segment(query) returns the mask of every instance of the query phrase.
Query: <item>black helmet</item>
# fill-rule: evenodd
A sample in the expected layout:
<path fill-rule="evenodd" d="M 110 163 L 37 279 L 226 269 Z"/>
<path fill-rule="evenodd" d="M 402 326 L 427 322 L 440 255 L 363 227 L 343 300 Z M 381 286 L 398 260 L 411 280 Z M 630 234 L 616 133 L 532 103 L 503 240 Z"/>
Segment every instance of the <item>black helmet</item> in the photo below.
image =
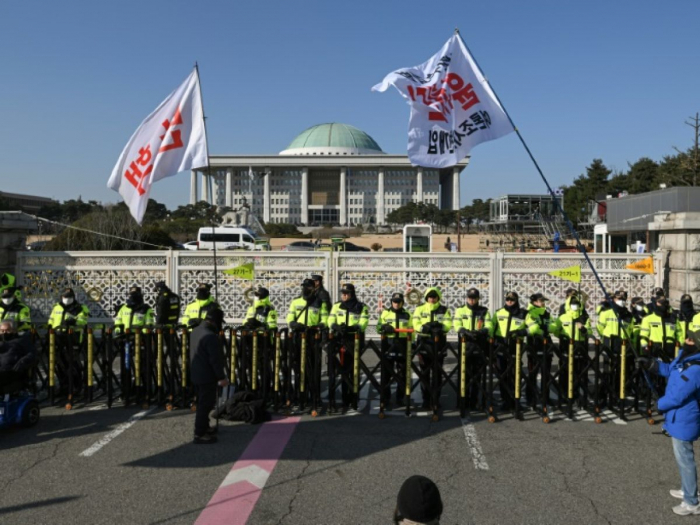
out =
<path fill-rule="evenodd" d="M 261 286 L 259 286 L 257 290 L 253 294 L 260 299 L 264 299 L 268 297 L 269 297 L 269 291 L 268 289 Z"/>
<path fill-rule="evenodd" d="M 474 288 L 470 288 L 467 293 L 467 298 L 478 299 L 480 298 L 480 293 L 478 289 Z"/>

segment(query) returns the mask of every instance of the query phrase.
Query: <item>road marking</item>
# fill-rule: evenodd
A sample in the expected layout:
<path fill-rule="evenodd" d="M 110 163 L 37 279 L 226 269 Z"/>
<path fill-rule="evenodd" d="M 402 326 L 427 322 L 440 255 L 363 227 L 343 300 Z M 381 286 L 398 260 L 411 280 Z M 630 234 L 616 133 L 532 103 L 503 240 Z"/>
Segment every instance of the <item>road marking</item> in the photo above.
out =
<path fill-rule="evenodd" d="M 81 456 L 86 457 L 90 457 L 96 453 L 101 449 L 108 444 L 115 438 L 132 426 L 138 421 L 156 409 L 156 406 L 148 410 L 142 411 L 132 416 L 127 422 L 120 424 L 117 428 L 110 432 L 90 447 L 79 454 Z"/>
<path fill-rule="evenodd" d="M 474 465 L 477 470 L 489 470 L 489 467 L 482 449 L 474 426 L 468 418 L 461 418 L 464 435 L 472 455 Z"/>
<path fill-rule="evenodd" d="M 608 420 L 611 420 L 614 424 L 621 425 L 627 425 L 627 422 L 626 422 L 618 417 L 611 411 L 609 409 L 601 412 L 601 415 L 605 416 Z"/>
<path fill-rule="evenodd" d="M 301 418 L 297 416 L 278 419 L 263 424 L 241 456 L 226 477 L 196 521 L 195 525 L 217 525 L 221 524 L 244 525 L 250 516 L 268 480 Z"/>

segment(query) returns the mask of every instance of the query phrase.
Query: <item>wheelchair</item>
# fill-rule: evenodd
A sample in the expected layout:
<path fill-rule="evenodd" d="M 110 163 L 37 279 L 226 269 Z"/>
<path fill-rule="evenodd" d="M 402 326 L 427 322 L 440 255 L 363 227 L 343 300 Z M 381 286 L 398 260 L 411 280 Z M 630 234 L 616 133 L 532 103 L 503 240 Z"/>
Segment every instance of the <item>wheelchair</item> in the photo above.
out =
<path fill-rule="evenodd" d="M 40 408 L 37 400 L 31 390 L 31 373 L 28 372 L 25 379 L 8 382 L 0 385 L 0 429 L 7 428 L 17 425 L 27 428 L 35 426 L 39 422 L 40 416 Z"/>

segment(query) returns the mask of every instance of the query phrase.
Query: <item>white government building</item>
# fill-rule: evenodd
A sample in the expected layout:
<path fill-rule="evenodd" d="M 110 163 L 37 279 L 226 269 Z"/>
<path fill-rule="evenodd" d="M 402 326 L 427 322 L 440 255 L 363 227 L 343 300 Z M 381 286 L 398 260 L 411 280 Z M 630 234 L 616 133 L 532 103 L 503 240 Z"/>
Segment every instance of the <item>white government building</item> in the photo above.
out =
<path fill-rule="evenodd" d="M 209 185 L 207 170 L 196 170 L 191 173 L 190 204 L 203 200 L 215 205 L 238 208 L 245 203 L 249 204 L 252 214 L 268 223 L 287 223 L 312 226 L 329 223 L 334 225 L 385 224 L 386 215 L 409 202 L 423 202 L 437 205 L 441 209 L 459 210 L 460 174 L 469 163 L 469 156 L 453 167 L 442 169 L 428 169 L 412 165 L 405 155 L 385 154 L 371 136 L 353 126 L 337 123 L 315 125 L 299 134 L 280 155 L 210 156 L 211 180 Z"/>

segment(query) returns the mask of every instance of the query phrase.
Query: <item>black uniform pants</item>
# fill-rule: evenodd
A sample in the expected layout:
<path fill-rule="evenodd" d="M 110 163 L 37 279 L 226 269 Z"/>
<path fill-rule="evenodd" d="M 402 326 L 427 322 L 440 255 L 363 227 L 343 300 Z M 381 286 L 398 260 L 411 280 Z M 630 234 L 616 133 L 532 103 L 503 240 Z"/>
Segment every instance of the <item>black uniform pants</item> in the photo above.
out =
<path fill-rule="evenodd" d="M 419 365 L 422 377 L 421 382 L 421 390 L 423 398 L 423 406 L 426 407 L 430 406 L 432 400 L 432 406 L 438 406 L 441 389 L 441 371 L 443 367 L 445 358 L 445 336 L 439 338 L 437 342 L 433 339 L 426 338 L 421 344 L 418 351 Z"/>
<path fill-rule="evenodd" d="M 384 386 L 383 397 L 385 401 L 389 401 L 391 394 L 391 388 L 392 380 L 396 377 L 396 399 L 397 403 L 402 403 L 405 394 L 406 376 L 406 351 L 407 347 L 406 338 L 396 337 L 391 336 L 383 339 L 381 349 L 384 362 L 381 371 L 381 384 Z"/>
<path fill-rule="evenodd" d="M 198 437 L 204 436 L 209 426 L 209 414 L 214 409 L 216 404 L 217 382 L 201 384 L 195 385 L 197 398 L 195 422 L 194 434 Z"/>

